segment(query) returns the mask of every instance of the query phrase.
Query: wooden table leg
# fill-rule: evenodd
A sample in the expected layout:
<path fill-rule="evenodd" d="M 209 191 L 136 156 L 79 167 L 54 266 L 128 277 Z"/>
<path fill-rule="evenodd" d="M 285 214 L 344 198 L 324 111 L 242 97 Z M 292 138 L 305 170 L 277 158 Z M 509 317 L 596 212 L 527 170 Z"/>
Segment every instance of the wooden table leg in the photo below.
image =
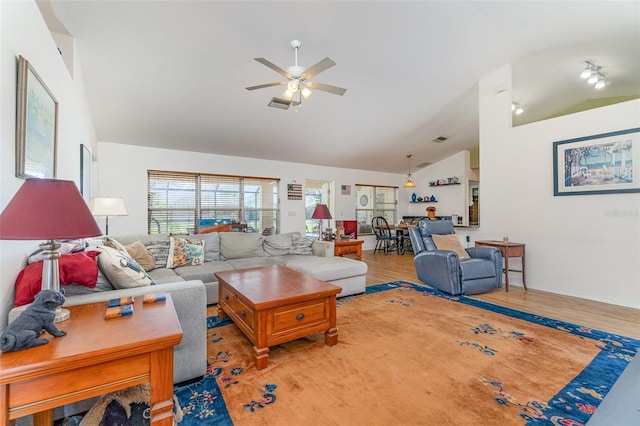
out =
<path fill-rule="evenodd" d="M 510 291 L 509 290 L 509 283 L 508 279 L 509 269 L 509 260 L 508 262 L 509 257 L 507 253 L 504 257 L 505 265 L 504 274 L 505 272 L 505 284 L 506 292 Z"/>
<path fill-rule="evenodd" d="M 522 251 L 522 278 L 524 289 L 527 290 L 526 284 L 525 273 L 525 249 L 523 246 Z"/>
<path fill-rule="evenodd" d="M 253 348 L 256 369 L 259 370 L 266 368 L 268 364 L 269 354 L 269 347 L 259 348 L 255 346 Z"/>
<path fill-rule="evenodd" d="M 167 348 L 159 350 L 150 353 L 150 406 L 151 424 L 166 426 L 173 426 L 173 348 Z"/>

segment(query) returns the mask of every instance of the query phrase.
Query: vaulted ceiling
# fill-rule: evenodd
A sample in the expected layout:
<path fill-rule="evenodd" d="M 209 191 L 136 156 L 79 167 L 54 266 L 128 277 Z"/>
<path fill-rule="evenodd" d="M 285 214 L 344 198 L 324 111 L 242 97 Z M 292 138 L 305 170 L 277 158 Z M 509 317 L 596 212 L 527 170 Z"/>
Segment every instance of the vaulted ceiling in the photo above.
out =
<path fill-rule="evenodd" d="M 99 140 L 102 141 L 406 174 L 407 154 L 413 154 L 412 165 L 436 162 L 458 151 L 478 147 L 478 80 L 505 64 L 513 64 L 513 98 L 526 109 L 513 123 L 520 124 L 568 112 L 577 105 L 604 104 L 640 97 L 640 1 L 557 1 L 553 2 L 487 1 L 176 1 L 103 1 L 37 0 L 51 31 L 73 36 Z M 277 109 L 266 106 L 272 97 L 282 97 L 283 86 L 247 91 L 244 87 L 284 80 L 282 76 L 252 59 L 262 57 L 283 68 L 294 64 L 294 54 L 289 44 L 294 39 L 302 40 L 298 64 L 308 67 L 327 56 L 338 64 L 310 80 L 347 88 L 344 97 L 316 90 L 301 108 Z M 578 78 L 586 60 L 595 61 L 609 84 L 599 92 Z M 443 143 L 432 142 L 438 136 L 449 138 Z"/>

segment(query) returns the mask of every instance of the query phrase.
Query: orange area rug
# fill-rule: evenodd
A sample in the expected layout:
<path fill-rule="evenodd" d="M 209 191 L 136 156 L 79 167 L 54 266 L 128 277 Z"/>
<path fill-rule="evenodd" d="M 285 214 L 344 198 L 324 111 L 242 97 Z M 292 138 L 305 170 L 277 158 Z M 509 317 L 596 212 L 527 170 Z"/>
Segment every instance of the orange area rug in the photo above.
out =
<path fill-rule="evenodd" d="M 208 331 L 209 379 L 215 378 L 220 394 L 204 394 L 198 383 L 177 390 L 186 425 L 198 419 L 198 424 L 273 425 L 484 425 L 561 424 L 576 425 L 585 423 L 639 348 L 639 341 L 516 311 L 466 297 L 452 298 L 428 288 L 406 282 L 396 282 L 369 287 L 365 295 L 339 299 L 337 313 L 338 345 L 325 346 L 323 334 L 317 334 L 271 348 L 267 369 L 255 370 L 251 343 L 232 322 L 217 320 L 215 307 L 210 307 L 210 327 Z M 229 417 L 220 406 L 221 398 Z"/>

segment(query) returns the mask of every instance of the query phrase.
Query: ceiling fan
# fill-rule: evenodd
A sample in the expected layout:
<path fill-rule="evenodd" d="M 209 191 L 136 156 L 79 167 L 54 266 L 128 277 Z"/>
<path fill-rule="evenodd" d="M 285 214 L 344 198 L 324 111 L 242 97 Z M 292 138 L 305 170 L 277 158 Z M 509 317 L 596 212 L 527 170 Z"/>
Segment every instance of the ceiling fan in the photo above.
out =
<path fill-rule="evenodd" d="M 264 58 L 254 58 L 255 60 L 277 72 L 288 79 L 287 81 L 268 83 L 245 88 L 248 90 L 253 90 L 276 86 L 281 86 L 286 85 L 287 89 L 283 95 L 284 99 L 274 97 L 268 105 L 274 107 L 283 109 L 287 109 L 291 106 L 301 105 L 303 99 L 307 99 L 311 94 L 313 89 L 327 92 L 342 96 L 347 89 L 322 83 L 307 81 L 312 77 L 336 65 L 334 61 L 327 57 L 323 59 L 309 68 L 306 68 L 298 65 L 298 50 L 302 45 L 301 41 L 297 40 L 293 40 L 290 44 L 295 53 L 295 65 L 283 69 Z"/>

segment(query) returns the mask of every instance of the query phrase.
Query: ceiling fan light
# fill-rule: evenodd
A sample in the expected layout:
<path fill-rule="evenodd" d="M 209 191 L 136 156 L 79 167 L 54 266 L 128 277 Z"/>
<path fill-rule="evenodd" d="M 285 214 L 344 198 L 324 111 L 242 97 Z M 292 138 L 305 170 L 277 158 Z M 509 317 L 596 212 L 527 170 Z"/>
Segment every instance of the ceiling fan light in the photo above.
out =
<path fill-rule="evenodd" d="M 594 84 L 598 81 L 599 77 L 597 73 L 593 73 L 587 80 L 587 83 L 590 84 Z"/>
<path fill-rule="evenodd" d="M 588 67 L 584 69 L 580 75 L 581 78 L 584 79 L 588 79 L 592 74 L 592 69 L 590 66 L 586 66 Z"/>
<path fill-rule="evenodd" d="M 294 93 L 289 90 L 288 90 L 283 93 L 283 97 L 288 100 L 291 100 L 293 97 Z"/>
<path fill-rule="evenodd" d="M 604 88 L 606 84 L 604 80 L 605 79 L 600 78 L 594 85 L 595 89 L 600 89 Z"/>
<path fill-rule="evenodd" d="M 524 109 L 519 105 L 518 105 L 515 110 L 515 114 L 518 115 L 522 114 L 524 111 Z"/>
<path fill-rule="evenodd" d="M 305 100 L 313 93 L 309 88 L 305 87 L 302 88 L 301 93 Z"/>
<path fill-rule="evenodd" d="M 288 91 L 290 91 L 294 93 L 298 91 L 299 87 L 299 85 L 298 81 L 294 79 L 289 82 L 287 88 L 288 86 Z"/>

